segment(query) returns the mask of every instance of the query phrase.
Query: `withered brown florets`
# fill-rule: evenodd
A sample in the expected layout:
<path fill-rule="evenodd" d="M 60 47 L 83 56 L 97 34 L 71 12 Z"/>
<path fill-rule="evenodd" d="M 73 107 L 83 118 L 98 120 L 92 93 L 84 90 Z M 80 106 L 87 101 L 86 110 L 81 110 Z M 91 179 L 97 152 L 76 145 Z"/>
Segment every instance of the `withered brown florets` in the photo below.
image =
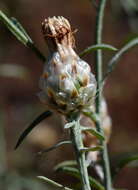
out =
<path fill-rule="evenodd" d="M 77 30 L 72 31 L 71 27 L 68 21 L 68 20 L 61 16 L 57 16 L 59 17 L 54 17 L 46 19 L 42 22 L 42 31 L 45 39 L 50 47 L 54 49 L 56 48 L 58 43 L 63 44 L 61 45 L 71 46 L 73 49 L 75 46 L 75 39 L 73 35 L 76 31 Z"/>
<path fill-rule="evenodd" d="M 44 65 L 44 69 L 42 75 L 40 79 L 40 85 L 41 91 L 39 94 L 39 99 L 51 109 L 66 115 L 73 112 L 82 112 L 82 110 L 87 108 L 94 103 L 94 99 L 96 91 L 96 81 L 94 76 L 91 72 L 90 66 L 78 56 L 74 49 L 75 44 L 74 33 L 71 28 L 70 24 L 66 18 L 60 16 L 58 17 L 53 17 L 45 19 L 42 25 L 42 29 L 50 54 L 48 62 Z"/>

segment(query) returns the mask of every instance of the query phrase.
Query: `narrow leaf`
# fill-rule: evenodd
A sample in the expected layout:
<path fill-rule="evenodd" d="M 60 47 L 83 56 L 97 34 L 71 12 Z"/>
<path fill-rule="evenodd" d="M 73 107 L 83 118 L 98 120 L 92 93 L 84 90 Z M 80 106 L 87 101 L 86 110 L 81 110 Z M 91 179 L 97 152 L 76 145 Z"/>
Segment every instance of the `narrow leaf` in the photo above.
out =
<path fill-rule="evenodd" d="M 0 9 L 0 19 L 13 35 L 23 44 L 31 49 L 41 61 L 45 62 L 46 60 L 45 56 L 43 55 L 35 45 L 34 43 L 28 35 L 24 28 L 22 26 L 15 18 L 10 18 L 12 19 L 8 18 Z"/>
<path fill-rule="evenodd" d="M 68 161 L 64 161 L 58 164 L 54 167 L 55 172 L 56 171 L 62 168 L 63 167 L 72 166 L 76 166 L 77 164 L 78 163 L 74 160 L 66 160 Z"/>
<path fill-rule="evenodd" d="M 104 50 L 117 51 L 117 48 L 113 47 L 112 45 L 104 44 L 96 44 L 98 45 L 93 45 L 87 48 L 78 55 L 81 57 L 92 52 L 93 51 L 100 50 L 98 49 Z"/>
<path fill-rule="evenodd" d="M 62 171 L 70 175 L 75 177 L 80 180 L 80 175 L 78 169 L 70 167 L 64 167 L 59 171 Z M 92 187 L 98 190 L 105 190 L 103 186 L 102 187 L 102 183 L 101 185 L 97 180 L 90 176 L 89 175 L 90 184 Z"/>
<path fill-rule="evenodd" d="M 65 140 L 67 141 L 62 141 L 58 143 L 47 149 L 43 150 L 37 153 L 40 155 L 47 152 L 51 151 L 61 146 L 61 145 L 70 144 L 73 142 L 69 141 Z"/>
<path fill-rule="evenodd" d="M 99 118 L 97 114 L 93 112 L 89 111 L 84 111 L 83 114 L 88 117 L 94 122 L 96 123 L 99 122 Z"/>
<path fill-rule="evenodd" d="M 138 154 L 134 154 L 136 155 L 130 155 L 124 158 L 123 158 L 120 160 L 118 162 L 114 168 L 112 172 L 113 176 L 113 177 L 117 175 L 120 171 L 122 169 L 130 164 L 135 161 L 138 161 Z"/>
<path fill-rule="evenodd" d="M 91 147 L 89 148 L 85 147 L 80 149 L 81 152 L 85 152 L 94 151 L 98 151 L 103 149 L 103 147 L 99 145 L 100 146 Z"/>
<path fill-rule="evenodd" d="M 51 111 L 48 111 L 44 112 L 35 119 L 24 131 L 20 136 L 15 147 L 16 150 L 23 141 L 26 137 L 33 129 L 34 128 L 42 121 L 53 114 L 52 113 Z"/>
<path fill-rule="evenodd" d="M 138 161 L 138 154 L 136 155 L 132 155 L 125 158 L 120 161 L 118 166 L 119 166 L 120 169 L 126 166 L 132 162 L 134 161 Z"/>
<path fill-rule="evenodd" d="M 64 129 L 68 129 L 74 126 L 75 125 L 75 121 L 71 121 L 73 122 L 69 122 L 65 124 Z"/>
<path fill-rule="evenodd" d="M 12 17 L 10 18 L 12 19 L 10 19 L 15 26 L 17 26 L 17 27 L 26 37 L 30 42 L 34 42 L 32 40 L 26 31 L 16 18 Z"/>
<path fill-rule="evenodd" d="M 89 132 L 100 140 L 103 140 L 101 141 L 105 140 L 105 137 L 99 132 L 95 129 L 94 129 L 91 127 L 82 127 L 82 129 L 81 127 L 82 131 L 88 131 Z"/>
<path fill-rule="evenodd" d="M 46 177 L 42 176 L 37 176 L 37 178 L 41 179 L 51 185 L 57 188 L 61 188 L 63 190 L 72 190 L 72 189 L 64 186 Z"/>
<path fill-rule="evenodd" d="M 0 12 L 0 19 L 7 27 L 13 34 L 14 36 L 15 34 L 15 37 L 25 45 L 27 44 L 28 40 L 26 36 L 25 37 L 24 33 L 19 30 L 19 28 L 16 28 L 18 27 L 14 24 L 13 23 L 1 10 Z"/>
<path fill-rule="evenodd" d="M 137 45 L 138 45 L 138 37 L 134 38 L 134 39 L 130 41 L 116 53 L 109 62 L 108 64 L 107 71 L 104 75 L 103 80 L 104 81 L 111 72 L 112 72 L 116 65 L 119 60 L 124 53 L 125 53 L 130 49 Z"/>
<path fill-rule="evenodd" d="M 33 41 L 26 31 L 16 18 L 13 17 L 10 19 L 15 26 L 17 26 L 18 29 L 25 35 L 28 40 L 26 44 L 37 56 L 38 57 L 44 62 L 46 62 L 46 59 L 35 45 Z"/>

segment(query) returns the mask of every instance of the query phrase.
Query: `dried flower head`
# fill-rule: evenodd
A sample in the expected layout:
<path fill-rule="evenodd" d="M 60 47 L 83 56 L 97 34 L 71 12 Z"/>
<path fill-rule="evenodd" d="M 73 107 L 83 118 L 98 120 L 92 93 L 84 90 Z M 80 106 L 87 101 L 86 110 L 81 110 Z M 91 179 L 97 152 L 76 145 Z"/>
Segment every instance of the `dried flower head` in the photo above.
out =
<path fill-rule="evenodd" d="M 61 45 L 66 46 L 74 48 L 75 44 L 75 40 L 74 35 L 73 35 L 75 31 L 72 31 L 71 27 L 68 21 L 68 20 L 63 17 L 57 16 L 59 17 L 55 17 L 54 15 L 54 17 L 46 19 L 42 23 L 42 31 L 45 39 L 47 43 L 48 47 L 51 52 L 57 51 L 57 44 L 63 44 Z"/>
<path fill-rule="evenodd" d="M 39 93 L 40 100 L 52 109 L 57 111 L 65 115 L 75 111 L 80 112 L 85 108 L 86 108 L 93 104 L 94 97 L 96 92 L 96 81 L 94 75 L 91 73 L 90 66 L 78 56 L 74 50 L 75 42 L 72 29 L 68 21 L 63 17 L 53 17 L 44 20 L 42 27 L 43 33 L 49 49 L 50 51 L 50 57 L 48 63 L 45 64 L 43 73 L 40 80 L 40 87 L 42 91 Z"/>

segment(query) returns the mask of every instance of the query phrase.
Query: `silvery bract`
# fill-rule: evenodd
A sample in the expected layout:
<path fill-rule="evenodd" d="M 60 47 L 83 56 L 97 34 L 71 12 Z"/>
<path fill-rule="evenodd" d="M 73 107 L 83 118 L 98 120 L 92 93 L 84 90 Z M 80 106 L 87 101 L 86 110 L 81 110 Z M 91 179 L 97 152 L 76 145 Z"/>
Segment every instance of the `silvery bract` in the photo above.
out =
<path fill-rule="evenodd" d="M 39 95 L 41 101 L 47 105 L 48 107 L 61 113 L 66 115 L 72 112 L 80 112 L 88 107 L 93 104 L 94 99 L 96 91 L 96 83 L 94 75 L 91 73 L 90 66 L 78 56 L 75 52 L 73 48 L 75 43 L 72 31 L 69 22 L 65 18 L 61 17 L 52 17 L 54 18 L 49 18 L 44 21 L 42 27 L 43 25 L 43 32 L 49 48 L 50 52 L 50 57 L 48 62 L 44 66 L 44 70 L 40 80 L 40 85 L 41 91 Z"/>

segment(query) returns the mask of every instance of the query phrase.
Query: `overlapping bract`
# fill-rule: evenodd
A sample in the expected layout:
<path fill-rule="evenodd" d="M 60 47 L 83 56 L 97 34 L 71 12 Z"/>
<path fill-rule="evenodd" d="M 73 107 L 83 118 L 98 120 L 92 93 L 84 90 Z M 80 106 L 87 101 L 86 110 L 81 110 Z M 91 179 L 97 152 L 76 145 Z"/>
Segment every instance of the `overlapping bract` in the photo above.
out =
<path fill-rule="evenodd" d="M 61 17 L 48 18 L 48 19 L 44 21 L 43 26 L 43 31 L 45 38 L 48 43 L 48 47 L 50 47 L 50 57 L 49 62 L 45 64 L 43 73 L 40 80 L 40 87 L 42 91 L 39 93 L 40 100 L 52 109 L 57 111 L 65 115 L 71 112 L 80 112 L 84 109 L 92 105 L 95 96 L 96 90 L 96 81 L 94 75 L 91 73 L 90 66 L 78 56 L 75 52 L 73 48 L 74 44 L 74 39 L 72 31 L 69 22 L 65 18 Z"/>

